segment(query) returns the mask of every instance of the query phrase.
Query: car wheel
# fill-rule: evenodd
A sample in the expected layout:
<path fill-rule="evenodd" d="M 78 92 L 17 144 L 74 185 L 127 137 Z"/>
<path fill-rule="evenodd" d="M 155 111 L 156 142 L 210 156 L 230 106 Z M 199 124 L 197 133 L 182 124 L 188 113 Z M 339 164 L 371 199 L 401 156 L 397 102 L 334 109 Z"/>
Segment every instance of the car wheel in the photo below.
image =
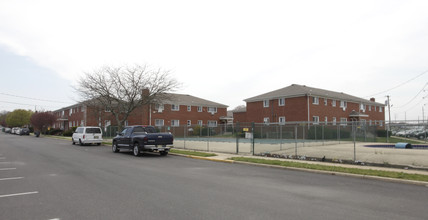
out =
<path fill-rule="evenodd" d="M 160 154 L 162 156 L 167 156 L 168 154 L 168 152 L 166 151 L 161 151 Z"/>
<path fill-rule="evenodd" d="M 141 155 L 139 147 L 139 144 L 136 142 L 135 144 L 134 142 L 133 151 L 134 156 L 138 157 L 139 156 Z"/>
<path fill-rule="evenodd" d="M 72 137 L 72 145 L 75 145 L 74 139 Z"/>
<path fill-rule="evenodd" d="M 100 146 L 101 144 L 102 143 L 97 143 L 97 146 Z"/>
<path fill-rule="evenodd" d="M 117 143 L 115 142 L 113 142 L 112 147 L 112 151 L 115 153 L 117 153 L 121 150 L 117 147 Z"/>
<path fill-rule="evenodd" d="M 79 140 L 79 145 L 82 146 L 84 145 L 81 140 L 80 138 Z"/>

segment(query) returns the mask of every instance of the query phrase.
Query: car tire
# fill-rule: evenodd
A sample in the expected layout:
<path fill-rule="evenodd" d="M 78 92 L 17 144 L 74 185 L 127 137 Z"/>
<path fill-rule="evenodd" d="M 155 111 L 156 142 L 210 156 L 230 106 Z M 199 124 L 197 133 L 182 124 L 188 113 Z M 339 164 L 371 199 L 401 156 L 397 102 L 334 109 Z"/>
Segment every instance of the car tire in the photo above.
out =
<path fill-rule="evenodd" d="M 162 156 L 167 156 L 168 154 L 168 152 L 166 151 L 161 151 L 160 154 Z"/>
<path fill-rule="evenodd" d="M 117 147 L 117 143 L 115 142 L 113 142 L 112 147 L 112 152 L 117 153 L 121 150 Z"/>
<path fill-rule="evenodd" d="M 100 146 L 101 144 L 102 143 L 97 143 L 97 146 Z"/>
<path fill-rule="evenodd" d="M 137 141 L 135 144 L 134 142 L 133 149 L 133 154 L 135 157 L 139 157 L 141 155 L 139 145 Z"/>
<path fill-rule="evenodd" d="M 79 140 L 79 144 L 80 146 L 84 146 L 84 145 L 81 140 L 80 138 Z"/>
<path fill-rule="evenodd" d="M 72 137 L 72 145 L 75 145 L 74 139 Z"/>

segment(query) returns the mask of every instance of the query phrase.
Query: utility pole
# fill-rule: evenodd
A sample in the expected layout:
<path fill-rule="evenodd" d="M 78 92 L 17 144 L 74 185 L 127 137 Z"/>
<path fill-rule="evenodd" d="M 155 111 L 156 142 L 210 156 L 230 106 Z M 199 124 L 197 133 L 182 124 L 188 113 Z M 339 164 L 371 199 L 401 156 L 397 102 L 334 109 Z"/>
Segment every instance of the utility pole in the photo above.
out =
<path fill-rule="evenodd" d="M 387 96 L 388 107 L 389 121 L 387 131 L 387 143 L 389 143 L 389 135 L 391 123 L 391 118 L 390 103 L 390 98 L 388 94 Z"/>

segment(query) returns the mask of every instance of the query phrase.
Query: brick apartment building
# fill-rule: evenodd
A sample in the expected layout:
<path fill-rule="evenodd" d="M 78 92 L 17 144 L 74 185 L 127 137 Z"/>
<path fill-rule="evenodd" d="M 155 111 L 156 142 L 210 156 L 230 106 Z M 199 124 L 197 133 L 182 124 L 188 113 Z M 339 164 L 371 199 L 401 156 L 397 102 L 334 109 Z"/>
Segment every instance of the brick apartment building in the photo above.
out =
<path fill-rule="evenodd" d="M 133 111 L 125 122 L 125 126 L 130 125 L 142 125 L 167 126 L 176 127 L 182 125 L 206 125 L 214 127 L 220 124 L 227 123 L 227 108 L 228 106 L 200 98 L 191 95 L 177 94 L 169 93 L 169 100 L 159 104 L 142 106 Z M 85 104 L 85 101 L 77 104 L 54 111 L 58 119 L 52 127 L 58 129 L 67 130 L 72 127 L 77 126 L 99 126 L 105 128 L 111 125 L 116 126 L 116 121 L 111 113 L 105 109 L 96 109 Z"/>
<path fill-rule="evenodd" d="M 293 84 L 293 85 L 250 98 L 244 100 L 247 108 L 233 113 L 234 122 L 276 123 L 295 122 L 311 121 L 315 124 L 321 123 L 328 124 L 345 123 L 351 121 L 358 121 L 367 123 L 369 125 L 376 125 L 383 126 L 385 118 L 384 109 L 386 105 L 375 102 L 374 98 L 368 100 L 342 93 Z"/>

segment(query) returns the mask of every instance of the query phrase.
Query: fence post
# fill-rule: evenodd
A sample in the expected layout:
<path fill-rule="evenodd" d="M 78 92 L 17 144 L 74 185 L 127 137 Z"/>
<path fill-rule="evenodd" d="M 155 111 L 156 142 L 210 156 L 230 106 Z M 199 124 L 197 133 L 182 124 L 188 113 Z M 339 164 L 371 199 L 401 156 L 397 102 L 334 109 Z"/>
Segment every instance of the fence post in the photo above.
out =
<path fill-rule="evenodd" d="M 235 131 L 236 139 L 236 154 L 239 154 L 239 132 L 240 128 L 239 121 L 236 125 L 236 133 Z"/>
<path fill-rule="evenodd" d="M 254 144 L 255 146 L 255 140 L 254 142 L 255 136 L 254 132 L 255 130 L 255 124 L 256 123 L 252 122 L 252 154 L 254 157 L 255 153 L 255 148 Z"/>
<path fill-rule="evenodd" d="M 352 123 L 353 136 L 354 148 L 354 163 L 356 160 L 356 127 L 355 123 L 356 124 L 354 120 Z"/>
<path fill-rule="evenodd" d="M 322 144 L 324 147 L 324 125 L 322 125 Z"/>
<path fill-rule="evenodd" d="M 183 137 L 184 135 L 183 141 L 184 145 L 183 146 L 184 150 L 186 147 L 186 138 L 187 124 L 184 126 L 184 133 Z"/>
<path fill-rule="evenodd" d="M 298 141 L 297 143 L 298 137 L 298 126 L 296 123 L 295 128 L 295 155 L 297 159 L 297 149 Z"/>
<path fill-rule="evenodd" d="M 280 129 L 280 150 L 282 150 L 282 140 L 283 142 L 282 135 L 282 125 L 279 125 L 280 127 L 279 131 Z"/>

